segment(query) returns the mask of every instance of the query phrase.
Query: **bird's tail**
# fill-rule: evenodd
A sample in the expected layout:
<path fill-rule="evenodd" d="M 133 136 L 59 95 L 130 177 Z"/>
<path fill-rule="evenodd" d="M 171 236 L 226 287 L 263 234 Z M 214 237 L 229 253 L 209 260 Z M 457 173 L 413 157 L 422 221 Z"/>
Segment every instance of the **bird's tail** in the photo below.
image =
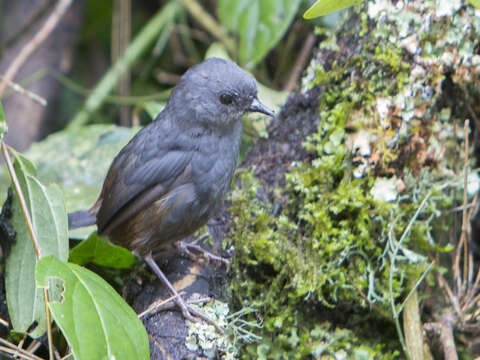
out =
<path fill-rule="evenodd" d="M 73 212 L 68 214 L 68 228 L 71 229 L 93 225 L 96 223 L 96 216 L 95 214 L 91 214 L 88 210 L 81 210 L 79 211 Z"/>

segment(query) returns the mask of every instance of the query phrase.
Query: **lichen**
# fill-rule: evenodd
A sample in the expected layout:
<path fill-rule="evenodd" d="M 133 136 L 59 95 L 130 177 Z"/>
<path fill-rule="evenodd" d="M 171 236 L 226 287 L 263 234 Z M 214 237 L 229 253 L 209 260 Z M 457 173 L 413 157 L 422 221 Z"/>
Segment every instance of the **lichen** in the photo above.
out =
<path fill-rule="evenodd" d="M 452 219 L 442 211 L 452 204 L 452 193 L 462 188 L 458 184 L 446 190 L 449 185 L 461 183 L 457 175 L 462 158 L 463 123 L 466 113 L 454 107 L 444 86 L 446 80 L 459 84 L 456 103 L 477 97 L 479 70 L 472 44 L 478 39 L 479 18 L 472 6 L 460 11 L 450 7 L 450 17 L 439 16 L 435 1 L 394 2 L 378 0 L 366 3 L 362 10 L 368 17 L 355 14 L 345 20 L 350 26 L 355 16 L 360 20 L 356 25 L 343 28 L 332 35 L 336 40 L 332 47 L 324 45 L 305 73 L 303 90 L 323 83 L 328 85 L 319 103 L 319 130 L 304 142 L 304 146 L 311 155 L 311 162 L 290 163 L 283 189 L 263 189 L 253 167 L 239 175 L 239 186 L 232 191 L 230 212 L 234 215 L 230 240 L 236 249 L 232 287 L 232 306 L 255 308 L 263 319 L 262 340 L 245 347 L 245 357 L 274 358 L 363 358 L 393 359 L 398 356 L 399 344 L 394 331 L 391 311 L 390 284 L 395 299 L 399 304 L 407 294 L 406 280 L 418 280 L 429 264 L 428 255 L 451 250 L 449 239 L 442 235 Z M 377 180 L 389 182 L 389 191 L 396 195 L 385 198 L 374 196 Z M 364 37 L 358 54 L 347 54 L 348 40 L 356 39 L 360 32 Z M 262 195 L 266 190 L 285 200 L 281 211 Z M 367 134 L 368 142 L 359 149 L 355 148 L 357 133 Z M 333 62 L 325 64 L 322 51 L 339 53 Z M 399 242 L 411 220 L 413 226 L 403 242 Z M 413 217 L 426 197 L 426 203 L 417 219 Z M 472 186 L 478 191 L 477 177 L 472 175 Z M 371 330 L 380 323 L 383 327 L 379 334 Z M 461 131 L 454 131 L 454 122 L 460 123 Z"/>

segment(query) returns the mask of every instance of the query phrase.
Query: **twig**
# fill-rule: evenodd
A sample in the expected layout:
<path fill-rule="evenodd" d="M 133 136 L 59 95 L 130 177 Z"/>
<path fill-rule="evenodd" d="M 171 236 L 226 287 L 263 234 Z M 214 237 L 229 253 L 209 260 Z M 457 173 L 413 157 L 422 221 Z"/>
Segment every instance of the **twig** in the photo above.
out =
<path fill-rule="evenodd" d="M 25 350 L 20 348 L 16 345 L 2 338 L 0 338 L 0 343 L 13 350 L 18 354 L 22 354 L 27 356 L 32 359 L 39 360 L 44 360 L 39 357 L 33 354 L 28 352 Z"/>
<path fill-rule="evenodd" d="M 157 302 L 155 302 L 152 304 L 145 310 L 138 314 L 138 317 L 141 318 L 149 314 L 149 313 L 161 308 L 164 304 L 168 303 L 172 300 L 173 300 L 179 296 L 183 295 L 185 293 L 183 292 L 179 292 L 178 294 L 170 297 L 164 300 Z"/>
<path fill-rule="evenodd" d="M 463 323 L 463 315 L 459 304 L 458 299 L 453 293 L 447 282 L 443 276 L 440 272 L 437 276 L 438 282 L 442 285 L 446 292 L 450 301 L 452 304 L 458 316 L 462 321 Z"/>
<path fill-rule="evenodd" d="M 424 325 L 424 328 L 429 331 L 433 331 L 440 336 L 440 342 L 442 346 L 443 351 L 445 360 L 458 360 L 458 357 L 455 344 L 453 332 L 454 316 L 450 313 L 449 313 L 442 316 L 440 322 L 432 323 L 428 323 Z"/>
<path fill-rule="evenodd" d="M 124 54 L 130 43 L 131 37 L 131 0 L 116 0 L 115 5 L 112 28 L 112 63 L 116 62 Z M 121 76 L 117 85 L 117 91 L 120 96 L 128 96 L 130 91 L 130 86 L 131 76 L 130 69 L 127 69 L 122 76 Z M 126 106 L 120 106 L 120 125 L 125 126 L 131 126 L 130 108 Z"/>
<path fill-rule="evenodd" d="M 3 353 L 11 354 L 13 359 L 14 358 L 19 357 L 24 359 L 31 360 L 43 360 L 43 359 L 36 357 L 34 357 L 27 353 L 18 353 L 17 350 L 12 349 L 7 347 L 1 346 L 0 347 L 0 352 L 5 352 Z"/>
<path fill-rule="evenodd" d="M 177 296 L 172 296 L 170 297 L 157 303 L 155 303 L 151 305 L 145 310 L 139 314 L 138 315 L 139 319 L 150 313 L 154 311 L 160 311 L 172 309 L 176 308 L 178 306 L 171 300 L 174 300 Z M 200 304 L 209 302 L 213 299 L 206 297 L 208 298 L 202 298 L 193 300 L 189 300 L 185 302 L 190 305 L 193 304 Z M 178 296 L 183 296 L 184 292 L 180 292 Z"/>
<path fill-rule="evenodd" d="M 314 33 L 310 33 L 307 38 L 302 48 L 298 57 L 297 58 L 288 81 L 283 90 L 290 93 L 295 87 L 297 81 L 301 74 L 312 48 L 314 47 L 316 37 Z"/>
<path fill-rule="evenodd" d="M 33 101 L 43 106 L 47 105 L 47 100 L 38 95 L 24 88 L 18 84 L 7 79 L 0 75 L 0 80 L 1 80 L 5 81 L 7 85 L 15 91 L 24 95 L 31 99 Z"/>
<path fill-rule="evenodd" d="M 435 263 L 435 261 L 432 261 L 427 268 L 423 273 L 419 279 L 415 284 L 413 288 L 412 288 L 402 304 L 400 306 L 397 313 L 401 313 L 406 304 L 416 291 L 431 269 Z"/>
<path fill-rule="evenodd" d="M 28 58 L 49 35 L 56 26 L 63 15 L 71 4 L 73 0 L 59 0 L 55 8 L 41 28 L 35 35 L 22 49 L 10 65 L 5 73 L 4 77 L 0 82 L 0 97 L 2 97 L 8 82 L 13 80 L 13 79 L 21 67 Z"/>
<path fill-rule="evenodd" d="M 9 326 L 9 325 L 8 321 L 4 320 L 6 319 L 0 318 L 0 325 L 2 325 L 8 328 Z"/>
<path fill-rule="evenodd" d="M 41 342 L 37 340 L 33 340 L 27 348 L 28 349 L 26 349 L 29 353 L 34 354 L 42 344 Z"/>
<path fill-rule="evenodd" d="M 468 195 L 467 191 L 468 181 L 468 171 L 469 149 L 469 120 L 467 119 L 464 123 L 464 134 L 465 138 L 464 145 L 464 182 L 463 201 L 464 209 L 462 213 L 462 234 L 464 238 L 464 263 L 463 276 L 464 286 L 468 285 L 467 284 L 468 268 L 468 229 L 469 223 L 467 218 L 468 212 L 467 214 Z"/>
<path fill-rule="evenodd" d="M 424 344 L 422 324 L 420 317 L 419 307 L 418 290 L 414 288 L 414 290 L 405 302 L 404 308 L 402 312 L 403 324 L 403 328 L 407 349 L 412 360 L 424 360 Z"/>
<path fill-rule="evenodd" d="M 467 222 L 467 213 L 468 195 L 467 191 L 468 179 L 468 143 L 469 121 L 465 119 L 464 128 L 465 135 L 464 148 L 464 166 L 463 170 L 464 180 L 463 203 L 462 220 L 462 227 L 460 239 L 456 249 L 455 260 L 453 268 L 453 272 L 456 283 L 457 291 L 456 295 L 460 298 L 462 295 L 467 282 L 468 266 L 468 259 Z M 462 247 L 463 249 L 463 274 L 460 273 L 460 260 Z"/>
<path fill-rule="evenodd" d="M 416 212 L 409 222 L 400 239 L 396 244 L 392 255 L 391 256 L 391 264 L 389 274 L 389 292 L 392 311 L 393 318 L 402 348 L 405 354 L 407 359 L 411 359 L 410 358 L 401 327 L 399 320 L 399 313 L 396 308 L 393 289 L 393 275 L 395 271 L 395 261 L 399 251 L 401 245 L 406 238 L 410 233 L 412 227 L 418 217 L 422 211 L 431 195 L 430 191 L 425 197 L 418 208 Z M 394 241 L 391 238 L 390 241 Z"/>
<path fill-rule="evenodd" d="M 37 260 L 41 258 L 42 254 L 40 246 L 33 225 L 25 199 L 19 182 L 9 154 L 5 143 L 2 141 L 1 145 L 1 150 L 6 163 L 11 178 L 21 206 L 22 211 L 26 221 L 28 230 L 32 239 Z"/>

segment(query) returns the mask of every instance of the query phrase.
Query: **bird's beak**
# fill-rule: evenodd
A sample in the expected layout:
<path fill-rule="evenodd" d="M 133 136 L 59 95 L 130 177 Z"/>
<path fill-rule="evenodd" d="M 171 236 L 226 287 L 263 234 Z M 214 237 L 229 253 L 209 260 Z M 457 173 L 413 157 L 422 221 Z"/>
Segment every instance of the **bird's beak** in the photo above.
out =
<path fill-rule="evenodd" d="M 265 114 L 269 116 L 274 117 L 274 112 L 269 109 L 264 105 L 256 98 L 255 97 L 253 101 L 251 104 L 247 110 L 247 111 L 252 112 L 257 112 Z"/>

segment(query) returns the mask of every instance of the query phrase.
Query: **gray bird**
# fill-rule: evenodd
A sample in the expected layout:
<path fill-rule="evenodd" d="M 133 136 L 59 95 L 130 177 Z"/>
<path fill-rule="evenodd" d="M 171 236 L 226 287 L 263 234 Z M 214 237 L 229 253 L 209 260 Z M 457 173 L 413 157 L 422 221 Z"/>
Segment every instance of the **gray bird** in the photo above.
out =
<path fill-rule="evenodd" d="M 248 112 L 259 112 L 273 117 L 273 113 L 257 99 L 257 87 L 254 79 L 233 62 L 216 58 L 211 58 L 188 70 L 174 89 L 165 108 L 151 124 L 139 131 L 114 159 L 106 176 L 100 196 L 91 209 L 69 214 L 69 228 L 98 224 L 98 234 L 108 236 L 112 242 L 130 249 L 143 258 L 168 288 L 186 318 L 193 321 L 191 313 L 211 323 L 209 318 L 188 305 L 181 298 L 152 258 L 152 252 L 163 249 L 174 243 L 191 235 L 208 221 L 217 211 L 230 187 L 237 164 L 242 133 L 242 115 Z"/>

